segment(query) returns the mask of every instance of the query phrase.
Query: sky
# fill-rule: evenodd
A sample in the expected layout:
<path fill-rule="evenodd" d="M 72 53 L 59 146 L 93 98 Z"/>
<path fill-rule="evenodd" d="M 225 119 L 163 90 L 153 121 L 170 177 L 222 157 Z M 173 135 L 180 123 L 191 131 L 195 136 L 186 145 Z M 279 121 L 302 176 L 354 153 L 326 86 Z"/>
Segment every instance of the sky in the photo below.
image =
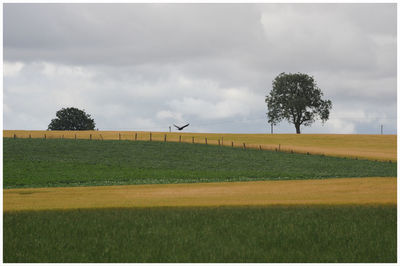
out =
<path fill-rule="evenodd" d="M 323 99 L 330 99 L 333 104 L 329 120 L 323 124 L 319 119 L 310 127 L 302 127 L 302 133 L 363 134 L 380 134 L 382 124 L 384 134 L 397 134 L 397 53 L 396 4 L 178 4 L 41 4 L 5 3 L 3 7 L 3 129 L 46 130 L 58 109 L 76 106 L 92 116 L 99 130 L 169 131 L 169 126 L 191 123 L 186 132 L 243 133 L 270 133 L 270 126 L 267 122 L 265 97 L 269 94 L 274 78 L 281 73 L 303 73 L 313 76 L 318 86 L 324 93 Z M 294 125 L 282 121 L 274 127 L 274 133 L 295 133 Z"/>

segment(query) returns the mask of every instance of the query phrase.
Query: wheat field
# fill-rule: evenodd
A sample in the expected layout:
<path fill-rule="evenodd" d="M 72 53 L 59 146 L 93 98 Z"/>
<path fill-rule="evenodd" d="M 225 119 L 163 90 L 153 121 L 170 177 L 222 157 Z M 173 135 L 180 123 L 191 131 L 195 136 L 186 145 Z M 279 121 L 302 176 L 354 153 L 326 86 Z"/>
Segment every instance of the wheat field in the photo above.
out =
<path fill-rule="evenodd" d="M 319 205 L 323 204 L 336 205 L 393 204 L 397 203 L 396 189 L 397 179 L 392 177 L 364 178 L 345 178 L 318 180 L 264 181 L 181 184 L 118 186 L 69 187 L 59 188 L 34 188 L 12 189 L 3 190 L 4 196 L 4 211 L 29 210 L 44 210 L 90 208 L 169 207 L 178 206 L 185 207 L 202 206 L 245 206 L 256 205 L 260 206 L 273 205 Z"/>

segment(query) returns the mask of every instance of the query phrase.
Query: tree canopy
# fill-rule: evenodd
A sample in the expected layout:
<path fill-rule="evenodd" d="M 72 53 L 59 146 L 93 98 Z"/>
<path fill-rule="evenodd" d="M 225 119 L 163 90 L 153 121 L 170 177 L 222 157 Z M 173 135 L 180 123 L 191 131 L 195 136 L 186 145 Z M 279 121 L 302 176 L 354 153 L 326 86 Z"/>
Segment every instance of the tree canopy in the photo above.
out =
<path fill-rule="evenodd" d="M 323 100 L 322 98 L 323 94 L 320 88 L 319 89 L 313 77 L 302 73 L 291 74 L 281 73 L 273 80 L 273 87 L 268 96 L 267 94 L 265 101 L 268 107 L 268 122 L 274 125 L 285 119 L 290 123 L 294 124 L 296 129 L 296 133 L 300 135 L 300 125 L 309 126 L 315 122 L 315 118 L 320 118 L 324 122 L 328 120 L 332 103 L 330 100 Z"/>
<path fill-rule="evenodd" d="M 88 113 L 87 115 L 84 110 L 80 110 L 71 106 L 70 108 L 63 108 L 56 112 L 56 118 L 51 120 L 51 122 L 48 127 L 48 130 L 94 130 L 95 126 L 95 122 Z"/>

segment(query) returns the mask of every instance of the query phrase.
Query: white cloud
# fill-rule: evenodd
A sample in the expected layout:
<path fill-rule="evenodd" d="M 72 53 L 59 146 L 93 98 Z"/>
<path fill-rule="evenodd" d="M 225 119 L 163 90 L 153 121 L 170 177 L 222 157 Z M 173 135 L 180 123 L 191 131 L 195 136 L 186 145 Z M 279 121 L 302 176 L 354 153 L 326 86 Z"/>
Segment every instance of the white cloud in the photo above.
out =
<path fill-rule="evenodd" d="M 331 133 L 341 132 L 339 133 L 342 134 L 352 134 L 356 133 L 355 127 L 354 123 L 349 122 L 341 119 L 337 119 L 333 118 L 326 122 L 327 131 Z"/>
<path fill-rule="evenodd" d="M 184 97 L 180 99 L 175 99 L 169 102 L 168 104 L 173 111 L 176 112 L 187 115 L 192 115 L 201 119 L 210 120 L 230 118 L 234 118 L 238 116 L 244 117 L 250 114 L 257 107 L 258 103 L 263 103 L 262 98 L 245 88 L 237 89 L 239 88 L 231 88 L 225 89 L 221 88 L 216 91 L 214 99 L 206 97 L 205 98 L 195 97 Z"/>
<path fill-rule="evenodd" d="M 4 77 L 16 77 L 20 72 L 23 68 L 25 64 L 21 62 L 10 62 L 4 61 L 3 64 L 3 73 Z"/>
<path fill-rule="evenodd" d="M 163 110 L 158 112 L 157 112 L 156 116 L 157 118 L 162 120 L 165 119 L 171 119 L 175 120 L 179 122 L 184 122 L 184 120 L 182 114 L 182 113 L 173 112 L 168 110 Z"/>
<path fill-rule="evenodd" d="M 47 62 L 42 62 L 38 64 L 41 65 L 42 69 L 42 73 L 46 76 L 50 77 L 75 78 L 89 79 L 93 78 L 95 74 L 91 71 L 84 67 L 80 66 L 73 66 L 60 64 L 56 64 Z"/>

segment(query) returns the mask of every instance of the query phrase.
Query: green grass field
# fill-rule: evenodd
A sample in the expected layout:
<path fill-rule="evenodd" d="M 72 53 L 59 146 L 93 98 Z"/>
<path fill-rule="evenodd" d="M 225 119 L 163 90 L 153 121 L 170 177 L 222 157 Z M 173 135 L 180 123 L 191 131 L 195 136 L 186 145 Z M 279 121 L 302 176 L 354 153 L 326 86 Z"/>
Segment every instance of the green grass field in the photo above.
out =
<path fill-rule="evenodd" d="M 367 262 L 396 262 L 396 218 L 396 206 L 350 206 L 344 207 L 322 206 L 320 207 L 242 207 L 198 208 L 161 208 L 82 210 L 66 211 L 10 212 L 4 213 L 4 262 L 195 262 Z"/>
<path fill-rule="evenodd" d="M 33 187 L 64 186 L 108 185 L 121 184 L 153 184 L 199 182 L 304 179 L 312 179 L 342 177 L 397 176 L 396 163 L 367 161 L 314 155 L 294 154 L 289 153 L 214 146 L 199 144 L 153 142 L 72 140 L 52 139 L 15 139 L 3 138 L 3 180 L 4 188 Z"/>

